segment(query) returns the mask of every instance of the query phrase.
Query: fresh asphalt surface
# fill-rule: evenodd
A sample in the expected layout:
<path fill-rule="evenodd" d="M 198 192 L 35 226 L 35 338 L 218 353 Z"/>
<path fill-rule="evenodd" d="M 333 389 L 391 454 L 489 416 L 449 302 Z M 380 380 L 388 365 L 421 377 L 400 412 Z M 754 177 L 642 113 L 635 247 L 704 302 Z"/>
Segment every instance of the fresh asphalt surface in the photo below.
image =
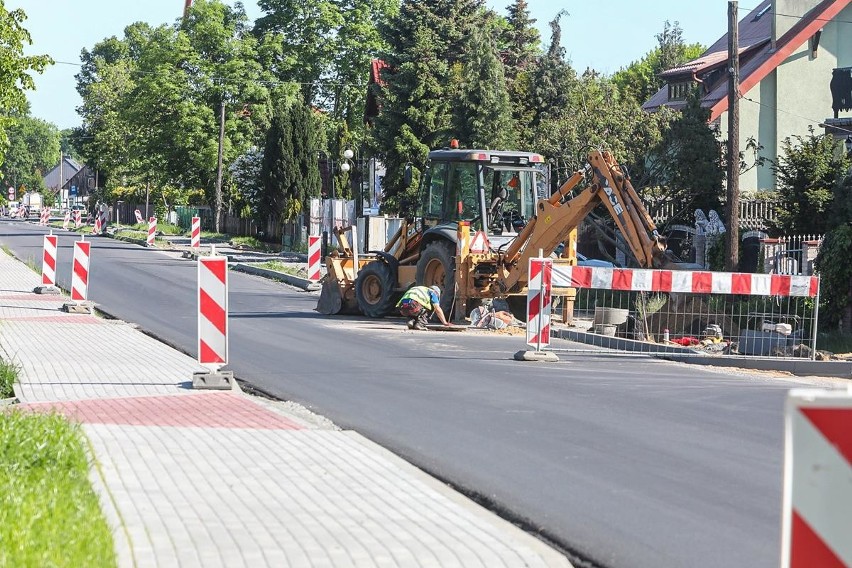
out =
<path fill-rule="evenodd" d="M 512 353 L 524 347 L 523 337 L 494 334 L 408 332 L 400 319 L 370 320 L 354 317 L 324 317 L 313 311 L 318 296 L 256 277 L 230 272 L 230 368 L 240 378 L 280 398 L 297 401 L 346 428 L 356 430 L 570 552 L 575 564 L 619 568 L 777 566 L 779 558 L 783 439 L 783 405 L 787 390 L 805 382 L 720 373 L 651 359 L 564 353 L 559 364 L 515 363 Z M 104 311 L 132 323 L 191 354 L 196 354 L 196 264 L 165 253 L 101 237 L 93 238 L 89 297 Z M 19 258 L 40 261 L 43 227 L 0 219 L 0 241 Z M 73 234 L 59 231 L 59 285 L 69 288 Z M 86 349 L 86 335 L 81 335 L 79 349 Z M 571 347 L 560 340 L 554 347 Z"/>

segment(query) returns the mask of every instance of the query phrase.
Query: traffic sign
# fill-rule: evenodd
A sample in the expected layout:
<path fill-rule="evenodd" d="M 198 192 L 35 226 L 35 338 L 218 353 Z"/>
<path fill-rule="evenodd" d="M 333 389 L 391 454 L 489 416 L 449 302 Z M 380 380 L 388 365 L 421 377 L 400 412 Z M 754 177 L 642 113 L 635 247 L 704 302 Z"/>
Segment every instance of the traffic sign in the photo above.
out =
<path fill-rule="evenodd" d="M 72 196 L 77 196 L 78 194 L 78 190 L 76 185 L 72 185 L 70 186 L 69 195 Z"/>
<path fill-rule="evenodd" d="M 8 199 L 11 201 L 15 200 L 15 196 L 16 192 L 14 187 L 9 187 L 8 190 Z"/>

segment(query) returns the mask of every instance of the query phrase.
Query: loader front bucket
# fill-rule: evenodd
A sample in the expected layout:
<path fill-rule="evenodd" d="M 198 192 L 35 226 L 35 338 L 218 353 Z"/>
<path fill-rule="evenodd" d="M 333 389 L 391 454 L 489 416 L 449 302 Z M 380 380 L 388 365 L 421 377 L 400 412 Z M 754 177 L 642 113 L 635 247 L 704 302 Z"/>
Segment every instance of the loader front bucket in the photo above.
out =
<path fill-rule="evenodd" d="M 343 300 L 338 282 L 328 279 L 322 284 L 321 291 L 317 305 L 315 310 L 324 315 L 334 315 L 342 312 Z"/>

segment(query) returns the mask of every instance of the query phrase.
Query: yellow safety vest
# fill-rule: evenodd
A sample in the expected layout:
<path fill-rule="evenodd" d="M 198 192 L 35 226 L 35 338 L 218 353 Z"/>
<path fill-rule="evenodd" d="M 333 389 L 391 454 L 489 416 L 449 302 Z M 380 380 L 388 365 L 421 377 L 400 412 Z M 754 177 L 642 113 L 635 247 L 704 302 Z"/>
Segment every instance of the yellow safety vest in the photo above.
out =
<path fill-rule="evenodd" d="M 422 286 L 416 286 L 409 289 L 402 297 L 400 301 L 397 305 L 398 308 L 406 300 L 412 300 L 417 302 L 427 309 L 431 309 L 432 305 L 429 288 Z"/>

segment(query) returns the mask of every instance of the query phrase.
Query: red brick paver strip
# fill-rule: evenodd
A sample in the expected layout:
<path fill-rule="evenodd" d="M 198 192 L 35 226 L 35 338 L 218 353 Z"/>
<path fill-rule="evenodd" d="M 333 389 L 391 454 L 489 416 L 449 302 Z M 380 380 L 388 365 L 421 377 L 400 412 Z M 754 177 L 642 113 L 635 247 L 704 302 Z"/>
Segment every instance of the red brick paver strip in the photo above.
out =
<path fill-rule="evenodd" d="M 23 404 L 20 408 L 35 411 L 56 411 L 82 423 L 151 426 L 284 430 L 301 430 L 302 426 L 236 394 L 222 392 L 201 394 L 147 397 L 118 398 Z"/>

